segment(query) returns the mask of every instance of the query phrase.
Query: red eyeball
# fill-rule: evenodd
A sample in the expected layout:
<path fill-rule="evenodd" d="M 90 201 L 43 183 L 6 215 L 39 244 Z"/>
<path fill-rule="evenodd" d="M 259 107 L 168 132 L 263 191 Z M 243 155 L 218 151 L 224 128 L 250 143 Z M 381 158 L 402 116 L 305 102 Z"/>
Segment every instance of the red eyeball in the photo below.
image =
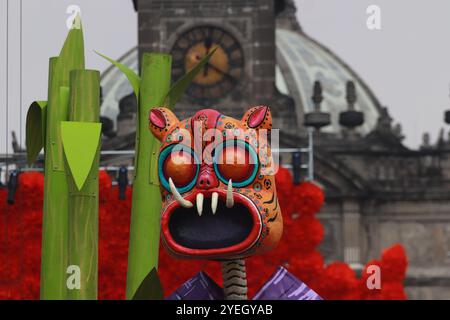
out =
<path fill-rule="evenodd" d="M 172 152 L 168 155 L 164 161 L 163 166 L 163 172 L 167 179 L 172 178 L 172 179 L 176 187 L 183 187 L 187 185 L 192 182 L 196 175 L 197 171 L 197 166 L 195 162 L 194 158 L 191 153 L 184 150 L 172 150 Z"/>
<path fill-rule="evenodd" d="M 255 165 L 256 164 L 252 163 L 252 159 L 248 151 L 240 146 L 227 146 L 218 154 L 216 158 L 217 164 L 217 168 L 223 178 L 227 180 L 231 179 L 234 182 L 240 182 L 249 179 L 254 171 Z"/>

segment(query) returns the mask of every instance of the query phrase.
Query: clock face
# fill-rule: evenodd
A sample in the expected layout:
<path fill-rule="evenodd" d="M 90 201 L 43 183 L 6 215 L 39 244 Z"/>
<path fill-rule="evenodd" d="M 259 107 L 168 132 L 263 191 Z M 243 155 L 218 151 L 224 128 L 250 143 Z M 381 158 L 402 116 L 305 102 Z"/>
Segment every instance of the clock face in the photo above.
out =
<path fill-rule="evenodd" d="M 238 41 L 231 35 L 227 32 L 219 28 L 211 26 L 202 26 L 191 29 L 180 36 L 175 43 L 171 52 L 173 59 L 173 80 L 177 80 L 190 70 L 206 55 L 214 48 L 217 47 L 217 49 L 209 61 L 194 79 L 187 91 L 189 96 L 204 105 L 210 105 L 233 90 L 238 83 L 244 72 L 244 58 L 242 49 Z"/>

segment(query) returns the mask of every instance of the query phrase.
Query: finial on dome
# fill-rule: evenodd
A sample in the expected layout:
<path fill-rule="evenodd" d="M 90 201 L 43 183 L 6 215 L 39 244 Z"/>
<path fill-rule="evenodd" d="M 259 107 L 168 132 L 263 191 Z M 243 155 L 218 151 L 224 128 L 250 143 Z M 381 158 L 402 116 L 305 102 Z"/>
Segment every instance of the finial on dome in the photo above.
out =
<path fill-rule="evenodd" d="M 312 100 L 314 103 L 315 112 L 316 111 L 320 111 L 320 107 L 322 100 L 323 102 L 322 87 L 320 81 L 315 81 L 314 84 L 313 89 L 313 93 Z"/>
<path fill-rule="evenodd" d="M 321 84 L 318 80 L 314 82 L 312 100 L 314 104 L 314 111 L 305 114 L 304 124 L 308 127 L 313 127 L 318 130 L 323 127 L 328 125 L 331 123 L 331 119 L 330 114 L 325 112 L 321 112 L 321 102 L 323 101 L 322 88 Z"/>
<path fill-rule="evenodd" d="M 364 113 L 360 111 L 356 111 L 354 106 L 357 99 L 356 90 L 355 85 L 353 81 L 348 81 L 346 85 L 346 98 L 348 105 L 348 110 L 344 111 L 339 114 L 339 124 L 349 129 L 352 129 L 361 125 L 364 123 Z"/>
<path fill-rule="evenodd" d="M 356 96 L 356 89 L 353 81 L 348 81 L 346 85 L 346 98 L 348 105 L 348 110 L 354 110 L 354 105 L 356 101 L 357 97 Z"/>

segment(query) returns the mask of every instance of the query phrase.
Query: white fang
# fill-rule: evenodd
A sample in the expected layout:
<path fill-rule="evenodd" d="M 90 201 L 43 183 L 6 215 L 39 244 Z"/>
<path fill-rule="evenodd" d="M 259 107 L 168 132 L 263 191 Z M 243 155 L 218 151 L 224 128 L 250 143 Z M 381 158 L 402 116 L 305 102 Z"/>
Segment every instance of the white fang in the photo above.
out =
<path fill-rule="evenodd" d="M 202 214 L 203 206 L 203 202 L 204 198 L 203 194 L 199 193 L 198 195 L 197 193 L 196 202 L 197 210 L 200 217 Z"/>
<path fill-rule="evenodd" d="M 181 206 L 185 208 L 189 208 L 193 207 L 193 206 L 192 202 L 189 201 L 184 199 L 177 190 L 171 178 L 169 178 L 169 185 L 172 193 L 175 199 L 180 205 Z"/>
<path fill-rule="evenodd" d="M 211 200 L 211 203 L 212 213 L 215 214 L 217 210 L 218 199 L 218 195 L 219 196 L 217 192 L 213 192 Z"/>
<path fill-rule="evenodd" d="M 232 208 L 234 206 L 234 202 L 232 190 L 232 180 L 230 179 L 228 183 L 227 189 L 226 206 L 228 208 Z"/>

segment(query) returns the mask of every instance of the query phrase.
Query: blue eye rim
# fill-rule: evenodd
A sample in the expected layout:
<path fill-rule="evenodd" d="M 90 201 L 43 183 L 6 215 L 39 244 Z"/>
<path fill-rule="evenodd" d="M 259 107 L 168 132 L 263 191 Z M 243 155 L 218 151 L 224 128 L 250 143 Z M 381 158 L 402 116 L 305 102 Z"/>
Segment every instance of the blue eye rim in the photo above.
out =
<path fill-rule="evenodd" d="M 185 186 L 181 187 L 176 187 L 178 192 L 181 194 L 190 191 L 195 185 L 199 174 L 200 168 L 200 162 L 196 153 L 192 149 L 187 146 L 180 144 L 176 143 L 170 145 L 161 151 L 158 160 L 158 174 L 160 182 L 167 191 L 171 192 L 168 180 L 167 179 L 164 174 L 163 169 L 164 162 L 168 156 L 176 146 L 181 147 L 181 149 L 186 151 L 190 153 L 194 158 L 194 163 L 196 166 L 196 172 L 194 177 L 190 183 Z"/>
<path fill-rule="evenodd" d="M 217 158 L 220 153 L 225 147 L 232 146 L 236 145 L 244 148 L 247 150 L 254 161 L 254 168 L 252 173 L 249 178 L 243 181 L 238 182 L 232 181 L 232 186 L 236 188 L 241 188 L 246 186 L 252 183 L 255 179 L 259 170 L 259 159 L 257 153 L 251 145 L 245 141 L 241 140 L 227 140 L 215 147 L 214 151 L 213 164 L 216 175 L 220 181 L 224 183 L 224 184 L 228 184 L 228 180 L 223 177 L 219 170 L 217 162 Z"/>

